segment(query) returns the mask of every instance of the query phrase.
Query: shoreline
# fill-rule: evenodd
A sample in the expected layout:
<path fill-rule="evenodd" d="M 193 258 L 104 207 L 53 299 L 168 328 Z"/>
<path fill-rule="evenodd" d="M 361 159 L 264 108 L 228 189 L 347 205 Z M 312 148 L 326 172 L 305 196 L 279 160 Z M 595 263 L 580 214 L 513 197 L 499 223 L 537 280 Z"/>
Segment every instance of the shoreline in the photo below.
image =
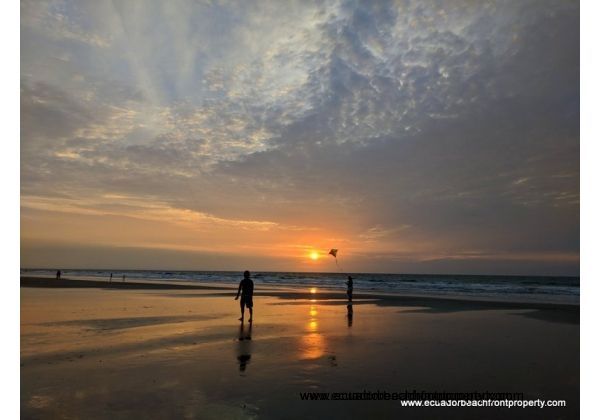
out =
<path fill-rule="evenodd" d="M 64 277 L 60 280 L 70 280 L 63 285 L 59 285 L 53 275 L 26 275 L 22 274 L 20 279 L 26 279 L 26 287 L 104 287 L 126 289 L 156 289 L 171 288 L 190 289 L 197 288 L 219 290 L 237 289 L 239 280 L 221 281 L 203 281 L 179 279 L 127 278 L 126 282 L 122 283 L 119 276 L 114 277 L 112 282 L 108 282 L 108 277 L 100 278 L 84 276 Z M 354 292 L 359 294 L 380 296 L 403 297 L 484 302 L 501 302 L 531 304 L 540 304 L 580 306 L 580 296 L 571 294 L 523 293 L 454 292 L 432 291 L 427 289 L 421 290 L 392 290 L 372 288 L 366 288 L 355 285 Z M 332 293 L 341 293 L 345 295 L 345 286 L 326 284 L 322 284 L 317 281 L 313 283 L 281 283 L 263 282 L 255 279 L 255 284 L 258 290 L 290 291 L 296 293 L 310 289 L 317 289 L 321 295 L 324 291 Z M 78 283 L 82 286 L 74 285 L 79 281 L 85 281 L 89 283 Z M 91 286 L 90 283 L 96 283 L 98 286 Z M 134 284 L 134 286 L 125 286 L 125 284 Z M 122 286 L 113 285 L 120 282 Z"/>
<path fill-rule="evenodd" d="M 59 279 L 48 277 L 40 277 L 20 276 L 20 287 L 58 288 L 97 288 L 124 289 L 128 290 L 135 289 L 176 290 L 187 289 L 192 290 L 196 289 L 201 290 L 220 290 L 227 289 L 227 287 L 212 286 L 204 285 L 191 285 L 176 283 L 169 284 L 163 283 L 155 283 L 128 281 L 124 282 L 117 278 L 112 281 L 88 280 L 63 278 Z"/>
<path fill-rule="evenodd" d="M 540 302 L 531 302 L 500 300 L 490 300 L 459 296 L 455 297 L 426 296 L 383 293 L 354 292 L 352 305 L 363 305 L 368 304 L 384 307 L 411 307 L 430 312 L 454 312 L 468 310 L 527 310 L 536 311 L 531 315 L 542 319 L 573 324 L 579 324 L 580 304 Z M 56 289 L 89 288 L 128 290 L 185 291 L 209 291 L 209 293 L 196 294 L 190 293 L 173 295 L 180 297 L 229 297 L 236 293 L 236 288 L 228 285 L 221 286 L 154 283 L 142 282 L 101 281 L 66 279 L 57 280 L 53 278 L 21 277 L 21 288 L 45 288 Z M 303 304 L 307 302 L 317 302 L 321 305 L 348 305 L 346 292 L 327 289 L 312 293 L 308 290 L 303 291 L 271 286 L 267 288 L 256 288 L 253 296 L 278 298 L 284 304 Z"/>
<path fill-rule="evenodd" d="M 168 283 L 156 281 L 127 281 L 123 282 L 118 279 L 111 282 L 106 281 L 63 278 L 59 280 L 49 277 L 36 277 L 20 276 L 20 287 L 61 288 L 98 288 L 130 290 L 148 289 L 153 290 L 236 290 L 238 285 L 225 283 L 219 285 L 175 283 Z M 354 291 L 354 299 L 369 299 L 415 301 L 441 301 L 459 304 L 472 304 L 476 303 L 514 307 L 528 306 L 537 309 L 544 309 L 557 307 L 574 308 L 579 309 L 579 304 L 564 302 L 538 302 L 511 300 L 499 298 L 495 299 L 484 297 L 456 295 L 452 296 L 429 295 L 423 294 L 411 294 L 376 291 Z M 285 285 L 266 285 L 258 284 L 253 295 L 258 296 L 284 297 L 291 299 L 313 299 L 317 297 L 321 300 L 346 299 L 345 290 L 320 287 L 318 293 L 311 293 L 308 289 L 312 287 L 296 287 Z"/>

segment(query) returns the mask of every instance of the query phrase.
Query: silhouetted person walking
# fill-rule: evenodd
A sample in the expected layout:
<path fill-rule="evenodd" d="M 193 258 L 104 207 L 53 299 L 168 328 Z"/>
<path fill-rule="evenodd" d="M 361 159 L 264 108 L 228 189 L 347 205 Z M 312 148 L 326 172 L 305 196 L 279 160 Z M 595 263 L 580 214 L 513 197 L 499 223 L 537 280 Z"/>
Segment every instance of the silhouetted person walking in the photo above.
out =
<path fill-rule="evenodd" d="M 126 276 L 124 274 L 122 277 L 122 282 L 126 282 L 125 281 Z"/>
<path fill-rule="evenodd" d="M 353 284 L 353 280 L 351 276 L 348 276 L 348 281 L 346 282 L 347 286 L 347 293 L 349 302 L 352 302 Z"/>
<path fill-rule="evenodd" d="M 56 273 L 56 280 L 60 280 L 61 278 L 61 270 L 58 270 Z"/>
<path fill-rule="evenodd" d="M 110 282 L 112 282 L 113 274 L 114 273 L 110 273 L 109 283 Z"/>
<path fill-rule="evenodd" d="M 250 314 L 248 322 L 252 323 L 253 309 L 253 282 L 250 278 L 250 272 L 245 270 L 243 280 L 241 280 L 235 300 L 238 300 L 241 291 L 241 299 L 240 303 L 241 313 L 241 318 L 238 319 L 243 322 L 244 318 L 244 310 L 247 306 Z"/>

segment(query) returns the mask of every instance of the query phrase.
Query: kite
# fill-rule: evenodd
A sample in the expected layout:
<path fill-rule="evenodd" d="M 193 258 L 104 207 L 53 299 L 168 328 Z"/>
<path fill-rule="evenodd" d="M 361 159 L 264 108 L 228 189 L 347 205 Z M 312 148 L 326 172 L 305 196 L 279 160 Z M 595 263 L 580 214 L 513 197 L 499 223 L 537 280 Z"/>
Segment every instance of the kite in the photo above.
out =
<path fill-rule="evenodd" d="M 338 268 L 339 269 L 340 267 L 337 260 L 337 254 L 338 250 L 336 249 L 331 249 L 328 254 L 333 256 L 335 259 L 336 265 Z"/>

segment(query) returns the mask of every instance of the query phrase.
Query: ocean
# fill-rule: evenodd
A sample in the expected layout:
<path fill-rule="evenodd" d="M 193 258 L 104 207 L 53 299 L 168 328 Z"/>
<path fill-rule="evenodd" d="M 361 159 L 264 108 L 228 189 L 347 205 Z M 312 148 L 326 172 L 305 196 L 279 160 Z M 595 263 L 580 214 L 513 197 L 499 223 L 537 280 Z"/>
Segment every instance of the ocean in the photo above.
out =
<path fill-rule="evenodd" d="M 526 276 L 462 275 L 394 274 L 366 273 L 352 273 L 355 292 L 377 292 L 416 295 L 476 298 L 499 300 L 508 300 L 532 302 L 547 302 L 579 304 L 580 282 L 579 277 Z M 129 281 L 139 281 L 182 282 L 210 284 L 237 284 L 242 278 L 242 272 L 222 271 L 176 271 L 67 269 L 62 271 L 62 276 L 66 278 L 95 280 L 108 279 L 112 272 L 114 281 L 121 281 L 123 274 Z M 334 273 L 290 272 L 253 272 L 252 277 L 256 285 L 277 285 L 302 288 L 345 289 L 346 274 Z M 21 275 L 31 276 L 54 277 L 57 271 L 45 269 L 21 269 Z"/>

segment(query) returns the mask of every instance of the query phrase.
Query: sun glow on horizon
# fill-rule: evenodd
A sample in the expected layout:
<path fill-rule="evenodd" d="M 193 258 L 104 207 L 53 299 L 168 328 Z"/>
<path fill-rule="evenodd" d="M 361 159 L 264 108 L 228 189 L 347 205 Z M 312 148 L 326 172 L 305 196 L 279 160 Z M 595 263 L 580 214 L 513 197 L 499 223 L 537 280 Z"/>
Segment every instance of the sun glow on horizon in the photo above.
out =
<path fill-rule="evenodd" d="M 311 251 L 309 255 L 310 258 L 314 261 L 318 260 L 319 258 L 319 253 L 316 251 Z"/>

